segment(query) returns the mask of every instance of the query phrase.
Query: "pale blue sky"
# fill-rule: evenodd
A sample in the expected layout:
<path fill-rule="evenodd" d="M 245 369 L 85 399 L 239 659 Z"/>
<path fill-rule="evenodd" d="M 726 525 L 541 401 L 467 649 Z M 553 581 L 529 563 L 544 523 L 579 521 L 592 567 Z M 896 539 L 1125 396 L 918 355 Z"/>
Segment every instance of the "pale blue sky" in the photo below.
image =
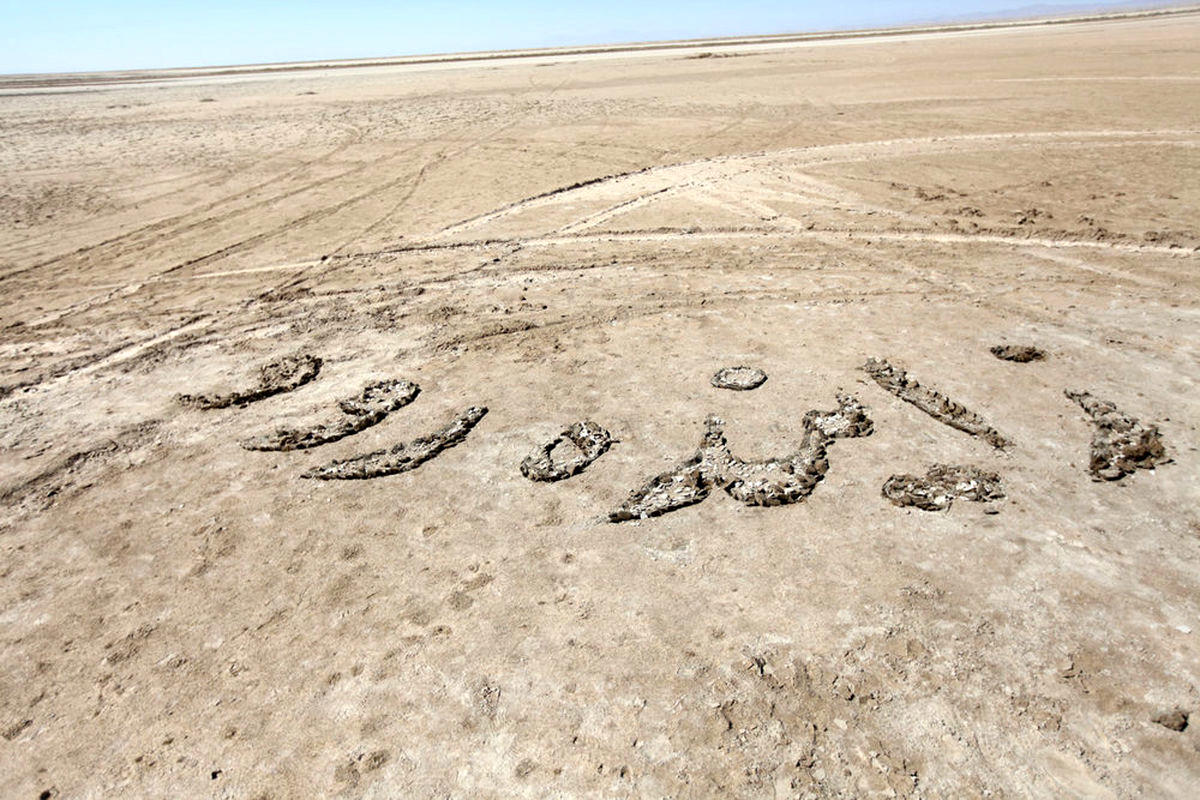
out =
<path fill-rule="evenodd" d="M 88 2 L 81 0 L 0 0 L 0 73 L 66 71 L 230 64 L 584 44 L 746 34 L 764 34 L 894 24 L 1008 10 L 1030 0 L 917 0 L 890 3 L 882 0 L 693 0 L 612 0 L 572 3 L 567 0 L 459 0 L 420 2 L 405 0 L 241 0 L 115 0 Z"/>

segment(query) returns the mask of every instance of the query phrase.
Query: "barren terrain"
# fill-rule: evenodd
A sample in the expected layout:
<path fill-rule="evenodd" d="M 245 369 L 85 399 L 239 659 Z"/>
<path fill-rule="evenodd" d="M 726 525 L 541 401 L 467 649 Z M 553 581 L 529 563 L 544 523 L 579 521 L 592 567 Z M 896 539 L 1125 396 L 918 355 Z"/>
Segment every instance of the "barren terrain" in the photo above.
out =
<path fill-rule="evenodd" d="M 394 64 L 33 86 L 0 80 L 0 791 L 2 797 L 289 797 L 1186 798 L 1200 785 L 1200 655 L 1200 14 L 935 34 L 437 64 Z"/>

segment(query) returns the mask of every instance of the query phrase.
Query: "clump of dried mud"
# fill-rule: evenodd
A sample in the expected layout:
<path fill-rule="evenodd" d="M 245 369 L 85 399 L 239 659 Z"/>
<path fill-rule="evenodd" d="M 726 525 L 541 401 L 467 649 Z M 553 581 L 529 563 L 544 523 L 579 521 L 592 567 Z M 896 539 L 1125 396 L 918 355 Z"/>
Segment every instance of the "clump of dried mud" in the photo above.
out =
<path fill-rule="evenodd" d="M 322 359 L 311 355 L 304 354 L 296 356 L 288 356 L 260 367 L 258 383 L 252 388 L 221 394 L 177 395 L 177 401 L 182 404 L 206 410 L 246 405 L 268 397 L 293 390 L 313 380 L 320 371 Z"/>
<path fill-rule="evenodd" d="M 441 452 L 462 442 L 488 411 L 486 407 L 472 406 L 458 415 L 448 424 L 432 434 L 416 439 L 409 443 L 400 443 L 388 450 L 382 450 L 343 460 L 337 460 L 303 473 L 301 477 L 324 480 L 366 479 L 396 474 L 415 469 Z"/>
<path fill-rule="evenodd" d="M 767 375 L 762 370 L 745 366 L 725 367 L 715 373 L 710 382 L 714 387 L 739 391 L 751 390 L 760 387 L 767 379 Z"/>
<path fill-rule="evenodd" d="M 996 357 L 1003 360 L 1021 363 L 1043 360 L 1046 356 L 1046 352 L 1034 346 L 1022 345 L 998 345 L 990 348 L 990 352 Z"/>
<path fill-rule="evenodd" d="M 882 495 L 897 506 L 918 508 L 929 511 L 938 511 L 948 509 L 956 498 L 964 498 L 978 503 L 1003 498 L 1004 494 L 999 475 L 970 466 L 934 464 L 923 477 L 907 474 L 892 476 L 883 484 Z"/>
<path fill-rule="evenodd" d="M 272 451 L 284 451 L 312 448 L 344 438 L 379 423 L 393 411 L 400 409 L 412 402 L 420 392 L 420 387 L 415 383 L 405 380 L 392 379 L 377 382 L 365 387 L 358 397 L 340 401 L 338 406 L 345 416 L 334 423 L 317 425 L 306 429 L 278 428 L 271 433 L 245 439 L 240 445 L 247 450 Z"/>
<path fill-rule="evenodd" d="M 1118 480 L 1138 469 L 1153 469 L 1156 465 L 1169 461 L 1157 426 L 1141 424 L 1138 419 L 1122 414 L 1113 403 L 1097 399 L 1091 393 L 1066 390 L 1065 395 L 1076 402 L 1092 419 L 1096 426 L 1091 445 L 1089 470 L 1096 480 Z"/>
<path fill-rule="evenodd" d="M 979 415 L 935 390 L 920 385 L 918 381 L 909 377 L 905 371 L 892 365 L 885 360 L 870 358 L 863 368 L 881 387 L 903 400 L 915 406 L 938 421 L 974 436 L 978 436 L 997 448 L 1010 447 L 1014 442 L 1001 434 Z"/>
<path fill-rule="evenodd" d="M 1162 713 L 1154 717 L 1152 721 L 1170 730 L 1177 732 L 1182 732 L 1188 727 L 1189 721 L 1189 714 L 1181 709 L 1174 709 L 1174 710 Z"/>
<path fill-rule="evenodd" d="M 608 450 L 613 440 L 611 434 L 597 423 L 588 420 L 574 423 L 549 442 L 539 448 L 537 452 L 524 459 L 520 465 L 521 473 L 533 481 L 556 481 L 568 478 L 581 472 Z M 575 447 L 575 452 L 568 458 L 555 458 L 555 449 L 564 445 Z"/>
<path fill-rule="evenodd" d="M 694 455 L 671 471 L 658 475 L 633 492 L 620 508 L 610 513 L 609 520 L 615 522 L 652 517 L 700 502 L 708 496 L 714 487 L 721 487 L 731 496 L 747 505 L 772 506 L 794 503 L 808 496 L 823 478 L 829 467 L 826 449 L 835 438 L 867 436 L 873 431 L 873 423 L 866 415 L 864 407 L 852 397 L 838 394 L 839 408 L 833 412 L 809 411 L 803 419 L 805 434 L 800 446 L 793 455 L 759 461 L 743 461 L 731 453 L 724 435 L 724 421 L 716 417 L 708 417 L 700 446 Z"/>

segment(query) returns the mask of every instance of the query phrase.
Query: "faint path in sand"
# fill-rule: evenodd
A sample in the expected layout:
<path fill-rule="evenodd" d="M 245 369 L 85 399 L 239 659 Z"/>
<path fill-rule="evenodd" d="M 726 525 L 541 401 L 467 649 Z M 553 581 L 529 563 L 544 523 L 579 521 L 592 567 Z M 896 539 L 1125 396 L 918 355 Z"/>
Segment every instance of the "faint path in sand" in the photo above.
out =
<path fill-rule="evenodd" d="M 634 202 L 675 188 L 686 181 L 713 181 L 729 178 L 729 173 L 711 169 L 731 164 L 743 170 L 761 166 L 764 161 L 785 161 L 795 167 L 897 157 L 1010 148 L 1030 144 L 1047 143 L 1065 147 L 1091 146 L 1097 141 L 1112 139 L 1140 139 L 1139 144 L 1160 144 L 1194 146 L 1200 129 L 1172 130 L 1108 130 L 1016 132 L 901 138 L 847 144 L 819 145 L 773 151 L 722 156 L 610 175 L 541 193 L 447 226 L 432 237 L 434 241 L 449 239 L 508 216 L 559 202 L 569 193 L 591 192 L 618 184 L 638 183 L 639 195 L 615 203 L 609 211 L 617 212 Z M 602 211 L 598 219 L 607 220 L 613 215 Z"/>

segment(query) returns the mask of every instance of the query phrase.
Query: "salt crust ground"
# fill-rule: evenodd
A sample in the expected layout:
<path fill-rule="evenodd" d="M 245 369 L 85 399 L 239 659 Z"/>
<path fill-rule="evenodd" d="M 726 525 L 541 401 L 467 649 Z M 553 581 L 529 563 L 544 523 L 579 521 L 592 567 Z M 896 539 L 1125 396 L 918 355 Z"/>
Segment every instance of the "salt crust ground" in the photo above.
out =
<path fill-rule="evenodd" d="M 1200 709 L 1200 434 L 1200 232 L 1200 17 L 1179 17 L 752 50 L 717 59 L 683 51 L 588 60 L 562 57 L 433 68 L 410 66 L 7 91 L 0 98 L 0 494 L 0 795 L 7 797 L 1190 797 L 1200 782 L 1200 732 L 1173 713 Z M 875 432 L 832 445 L 823 479 L 802 502 L 760 509 L 716 490 L 703 502 L 644 521 L 606 521 L 632 490 L 694 453 L 708 415 L 720 416 L 732 453 L 749 461 L 793 453 L 810 409 L 833 409 L 840 390 L 864 403 Z M 1087 391 L 1159 430 L 1172 462 L 1104 482 L 1088 473 L 1093 423 L 1063 391 Z M 340 402 L 387 378 L 419 383 L 419 397 L 363 431 L 311 450 L 251 453 L 238 443 L 271 430 L 329 424 Z M 409 472 L 357 482 L 300 480 L 305 470 L 424 437 L 472 405 L 489 409 L 464 439 Z M 894 506 L 880 492 L 890 475 L 924 475 L 933 464 L 969 466 L 1000 476 L 1005 498 L 932 512 Z M 999 450 L 886 392 L 859 368 L 881 357 L 995 425 L 1014 444 Z M 603 426 L 615 442 L 583 472 L 555 483 L 526 480 L 520 462 L 580 419 Z M 262 366 L 301 353 L 323 359 L 311 381 L 244 406 L 201 411 L 174 397 L 255 387 Z M 755 391 L 725 392 L 708 384 L 716 369 L 745 363 L 770 375 Z M 988 353 L 1001 344 L 1038 346 L 1044 360 L 1014 364 Z"/>

